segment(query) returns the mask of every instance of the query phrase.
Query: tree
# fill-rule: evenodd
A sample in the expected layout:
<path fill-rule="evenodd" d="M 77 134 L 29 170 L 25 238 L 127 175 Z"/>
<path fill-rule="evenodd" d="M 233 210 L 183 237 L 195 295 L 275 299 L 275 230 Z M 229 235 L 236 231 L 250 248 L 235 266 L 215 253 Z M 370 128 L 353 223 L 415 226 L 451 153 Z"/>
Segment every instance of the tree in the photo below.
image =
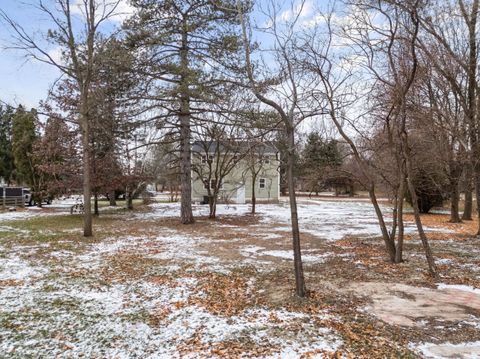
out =
<path fill-rule="evenodd" d="M 171 202 L 176 202 L 180 188 L 180 176 L 179 159 L 177 153 L 174 149 L 175 140 L 166 136 L 160 143 L 156 144 L 150 161 L 150 168 L 149 172 L 151 173 L 156 185 L 160 185 L 162 193 L 166 189 L 169 193 Z"/>
<path fill-rule="evenodd" d="M 334 18 L 332 10 L 326 12 L 312 29 L 305 33 L 304 40 L 297 49 L 304 59 L 304 66 L 320 78 L 321 86 L 313 96 L 320 101 L 327 100 L 329 117 L 343 139 L 348 145 L 359 167 L 376 213 L 389 259 L 396 264 L 403 260 L 404 225 L 403 220 L 403 205 L 406 189 L 411 193 L 416 226 L 423 245 L 430 273 L 433 277 L 437 276 L 435 263 L 428 240 L 422 225 L 413 179 L 413 157 L 409 126 L 410 102 L 412 94 L 412 87 L 417 77 L 419 67 L 417 41 L 420 26 L 418 14 L 421 8 L 419 1 L 380 1 L 376 2 L 358 1 L 353 4 L 350 21 L 339 26 L 333 24 Z M 371 160 L 372 154 L 368 133 L 377 126 L 384 130 L 385 145 L 393 160 L 393 166 L 396 179 L 393 183 L 395 196 L 394 203 L 394 217 L 391 229 L 387 227 L 382 208 L 379 206 L 376 193 L 377 181 L 375 167 Z M 338 35 L 349 43 L 349 47 L 336 47 L 334 42 Z M 360 111 L 361 115 L 357 116 L 359 103 L 365 103 L 371 106 L 368 111 Z M 372 13 L 382 19 L 381 25 L 372 20 Z M 356 133 L 360 138 L 354 138 L 350 133 Z"/>
<path fill-rule="evenodd" d="M 478 49 L 478 21 L 480 1 L 476 0 L 467 1 L 463 0 L 457 0 L 449 2 L 443 2 L 435 1 L 419 12 L 420 35 L 417 40 L 419 47 L 437 76 L 443 79 L 443 86 L 447 86 L 449 93 L 455 96 L 463 114 L 461 128 L 465 129 L 466 138 L 461 144 L 465 151 L 467 161 L 463 161 L 467 178 L 466 199 L 464 218 L 467 219 L 471 218 L 472 199 L 471 193 L 472 187 L 472 177 L 475 184 L 476 198 L 480 198 L 480 150 L 480 123 L 477 108 L 477 103 L 479 96 L 478 66 L 479 62 Z M 480 201 L 477 200 L 477 214 L 480 219 Z M 480 223 L 476 234 L 480 234 Z M 448 17 L 444 17 L 445 13 L 452 14 Z M 453 220 L 457 221 L 454 215 Z M 453 177 L 457 177 L 456 172 Z"/>
<path fill-rule="evenodd" d="M 245 164 L 244 176 L 245 180 L 250 179 L 252 191 L 251 196 L 251 213 L 252 215 L 256 214 L 256 202 L 257 204 L 256 191 L 257 181 L 262 174 L 266 171 L 272 160 L 271 156 L 274 156 L 277 151 L 265 138 L 260 137 L 250 143 L 249 146 L 248 152 L 242 162 Z"/>
<path fill-rule="evenodd" d="M 19 106 L 13 117 L 12 126 L 12 151 L 15 167 L 15 176 L 17 183 L 22 183 L 31 187 L 35 185 L 35 165 L 32 159 L 32 153 L 33 145 L 37 137 L 36 128 L 36 111 L 32 109 L 30 112 L 25 111 L 23 107 Z"/>
<path fill-rule="evenodd" d="M 4 106 L 6 107 L 0 105 L 0 177 L 9 185 L 13 180 L 14 168 L 14 159 L 12 151 L 12 126 L 14 113 L 14 109 L 10 106 Z"/>
<path fill-rule="evenodd" d="M 194 158 L 192 166 L 192 170 L 205 185 L 209 200 L 209 219 L 216 219 L 216 209 L 219 196 L 222 189 L 227 185 L 226 180 L 227 176 L 234 171 L 238 164 L 249 152 L 249 148 L 250 144 L 246 141 L 240 141 L 238 130 L 235 126 L 212 124 L 208 124 L 197 131 L 198 140 L 194 142 L 192 151 Z M 232 186 L 239 186 L 239 183 L 228 183 Z M 201 138 L 198 133 L 202 134 Z"/>
<path fill-rule="evenodd" d="M 103 25 L 114 15 L 121 0 L 55 0 L 51 2 L 50 6 L 40 0 L 35 8 L 51 21 L 52 28 L 43 34 L 47 44 L 38 40 L 37 36 L 30 34 L 2 10 L 0 10 L 0 17 L 12 31 L 13 37 L 13 48 L 21 49 L 32 59 L 54 66 L 67 78 L 71 80 L 78 92 L 77 123 L 80 129 L 82 148 L 84 219 L 83 233 L 85 237 L 93 236 L 92 223 L 91 200 L 91 147 L 90 136 L 93 118 L 91 113 L 92 95 L 92 85 L 95 75 L 95 63 L 102 40 L 99 36 Z M 49 50 L 48 44 L 53 44 L 61 50 L 61 60 L 55 58 Z M 75 15 L 79 10 L 80 16 Z"/>
<path fill-rule="evenodd" d="M 283 131 L 286 147 L 286 169 L 291 217 L 296 293 L 300 297 L 304 297 L 306 292 L 301 255 L 300 231 L 298 221 L 297 202 L 295 192 L 295 176 L 294 172 L 296 156 L 296 131 L 300 123 L 306 119 L 322 113 L 324 107 L 312 102 L 311 90 L 319 84 L 313 79 L 299 65 L 297 53 L 297 45 L 300 40 L 298 35 L 300 26 L 298 23 L 299 15 L 305 5 L 305 1 L 301 1 L 299 6 L 292 10 L 293 14 L 292 19 L 281 23 L 280 8 L 274 1 L 269 2 L 269 10 L 266 26 L 261 29 L 255 29 L 271 40 L 272 46 L 261 50 L 273 53 L 271 61 L 268 65 L 264 63 L 253 64 L 251 40 L 249 36 L 249 23 L 245 16 L 244 6 L 237 0 L 237 6 L 242 29 L 245 58 L 245 74 L 248 81 L 246 84 L 259 101 L 277 113 L 281 123 L 277 127 L 279 131 Z"/>
<path fill-rule="evenodd" d="M 81 171 L 78 165 L 80 161 L 80 154 L 78 133 L 70 129 L 62 118 L 58 117 L 50 117 L 45 124 L 43 134 L 36 139 L 33 145 L 32 157 L 35 164 L 35 169 L 41 179 L 40 192 L 41 198 L 52 198 L 61 195 L 68 195 L 81 189 Z"/>
<path fill-rule="evenodd" d="M 326 184 L 332 184 L 335 186 L 336 179 L 339 179 L 338 173 L 343 161 L 341 154 L 338 147 L 338 143 L 334 139 L 328 140 L 323 140 L 318 132 L 311 132 L 307 137 L 307 141 L 302 152 L 301 167 L 302 165 L 302 174 L 306 181 L 310 192 L 315 192 L 318 196 L 318 192 L 324 188 Z"/>
<path fill-rule="evenodd" d="M 135 50 L 142 55 L 139 68 L 148 79 L 149 87 L 143 97 L 159 113 L 155 117 L 158 121 L 158 126 L 172 126 L 178 133 L 180 156 L 181 198 L 181 223 L 188 224 L 194 222 L 191 204 L 191 128 L 194 120 L 198 120 L 201 114 L 210 110 L 222 93 L 221 87 L 227 76 L 228 68 L 235 64 L 235 55 L 239 50 L 235 26 L 237 22 L 236 11 L 229 0 L 214 1 L 208 0 L 135 0 L 131 2 L 138 11 L 134 18 L 126 25 L 129 42 Z"/>
<path fill-rule="evenodd" d="M 110 205 L 116 205 L 115 198 L 115 192 L 125 186 L 120 157 L 126 155 L 124 151 L 125 147 L 121 142 L 135 142 L 138 136 L 136 118 L 130 114 L 135 114 L 134 107 L 128 102 L 141 82 L 134 70 L 134 57 L 126 47 L 124 43 L 114 37 L 109 39 L 98 52 L 97 56 L 98 60 L 95 64 L 95 77 L 92 88 L 92 99 L 91 111 L 93 120 L 91 138 L 92 154 L 92 183 L 94 195 L 94 214 L 99 216 L 98 205 L 98 193 L 106 193 L 110 200 Z"/>
<path fill-rule="evenodd" d="M 439 181 L 434 178 L 435 172 L 427 172 L 423 169 L 418 169 L 420 170 L 415 171 L 413 181 L 415 186 L 418 205 L 419 209 L 421 213 L 428 213 L 433 207 L 437 206 L 441 206 L 443 203 L 443 194 L 439 185 Z M 412 200 L 412 196 L 408 191 L 407 196 L 407 200 L 413 207 Z"/>

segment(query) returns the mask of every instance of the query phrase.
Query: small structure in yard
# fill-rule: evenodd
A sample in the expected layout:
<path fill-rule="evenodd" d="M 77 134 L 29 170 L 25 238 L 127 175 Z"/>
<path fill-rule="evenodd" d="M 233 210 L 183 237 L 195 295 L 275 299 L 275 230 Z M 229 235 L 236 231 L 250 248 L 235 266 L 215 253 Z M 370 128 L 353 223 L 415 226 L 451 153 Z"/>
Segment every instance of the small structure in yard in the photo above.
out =
<path fill-rule="evenodd" d="M 215 195 L 219 202 L 243 204 L 251 201 L 254 196 L 257 202 L 278 202 L 280 192 L 280 181 L 278 151 L 275 147 L 263 143 L 257 144 L 245 141 L 239 142 L 197 141 L 192 146 L 192 202 L 208 203 L 209 198 Z"/>
<path fill-rule="evenodd" d="M 2 209 L 9 209 L 13 207 L 24 207 L 25 203 L 23 187 L 0 187 L 0 205 Z"/>

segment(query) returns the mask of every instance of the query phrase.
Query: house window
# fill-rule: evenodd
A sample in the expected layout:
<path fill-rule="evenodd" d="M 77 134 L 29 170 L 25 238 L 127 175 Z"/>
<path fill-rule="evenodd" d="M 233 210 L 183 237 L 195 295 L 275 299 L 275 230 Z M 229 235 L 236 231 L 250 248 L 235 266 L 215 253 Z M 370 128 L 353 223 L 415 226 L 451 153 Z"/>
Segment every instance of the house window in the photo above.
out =
<path fill-rule="evenodd" d="M 264 164 L 270 164 L 270 157 L 269 156 L 265 156 L 264 159 Z"/>
<path fill-rule="evenodd" d="M 266 179 L 264 178 L 260 178 L 259 181 L 259 188 L 262 189 L 266 188 Z"/>
<path fill-rule="evenodd" d="M 206 164 L 208 161 L 208 156 L 206 155 L 202 155 L 202 161 L 201 159 L 202 164 Z"/>
<path fill-rule="evenodd" d="M 208 180 L 205 180 L 203 181 L 204 185 L 204 189 L 208 189 L 207 190 L 209 189 L 208 182 L 209 184 Z"/>

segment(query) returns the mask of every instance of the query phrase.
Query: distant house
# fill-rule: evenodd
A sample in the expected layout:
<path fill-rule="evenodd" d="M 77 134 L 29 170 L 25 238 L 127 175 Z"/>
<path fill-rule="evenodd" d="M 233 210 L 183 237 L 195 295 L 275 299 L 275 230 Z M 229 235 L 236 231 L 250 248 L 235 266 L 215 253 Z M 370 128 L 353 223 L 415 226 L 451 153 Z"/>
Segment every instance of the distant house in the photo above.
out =
<path fill-rule="evenodd" d="M 265 144 L 254 144 L 247 142 L 238 142 L 220 143 L 213 141 L 196 141 L 192 147 L 192 201 L 204 203 L 217 192 L 216 197 L 218 202 L 229 203 L 247 203 L 251 201 L 253 191 L 257 202 L 276 202 L 279 198 L 279 191 L 280 182 L 278 152 L 275 147 Z"/>

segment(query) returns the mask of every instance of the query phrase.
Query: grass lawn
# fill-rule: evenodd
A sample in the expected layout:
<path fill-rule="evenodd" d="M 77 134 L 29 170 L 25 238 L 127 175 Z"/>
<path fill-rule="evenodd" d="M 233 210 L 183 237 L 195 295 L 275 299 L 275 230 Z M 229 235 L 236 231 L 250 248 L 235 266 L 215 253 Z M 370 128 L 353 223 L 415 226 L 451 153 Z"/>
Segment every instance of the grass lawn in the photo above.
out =
<path fill-rule="evenodd" d="M 284 203 L 258 206 L 259 215 L 248 215 L 248 206 L 220 206 L 218 221 L 208 220 L 205 206 L 195 206 L 196 224 L 183 226 L 177 218 L 178 204 L 157 203 L 146 207 L 138 203 L 134 212 L 106 208 L 94 222 L 94 239 L 81 237 L 82 217 L 57 210 L 30 210 L 17 216 L 0 215 L 0 356 L 8 358 L 44 357 L 159 358 L 184 357 L 269 357 L 273 358 L 346 357 L 441 357 L 453 352 L 458 357 L 480 356 L 480 305 L 479 240 L 470 236 L 468 224 L 452 226 L 445 223 L 448 217 L 424 217 L 441 273 L 441 284 L 428 277 L 420 243 L 411 224 L 407 227 L 406 261 L 398 265 L 387 263 L 372 210 L 368 203 L 340 202 L 303 199 L 299 205 L 303 252 L 308 295 L 305 299 L 295 298 L 288 220 L 288 208 Z"/>

